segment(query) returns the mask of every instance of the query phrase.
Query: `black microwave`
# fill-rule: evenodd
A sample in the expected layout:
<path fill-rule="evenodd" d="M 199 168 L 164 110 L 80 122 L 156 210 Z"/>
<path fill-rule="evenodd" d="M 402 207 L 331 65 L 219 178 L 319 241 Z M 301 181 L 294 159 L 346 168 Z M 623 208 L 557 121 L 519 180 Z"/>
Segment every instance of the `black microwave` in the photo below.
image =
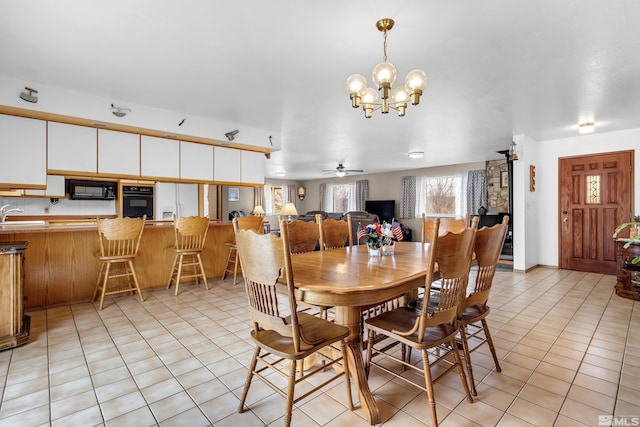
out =
<path fill-rule="evenodd" d="M 66 191 L 69 195 L 69 199 L 74 200 L 114 200 L 117 194 L 117 182 L 88 180 L 68 179 L 65 181 Z"/>

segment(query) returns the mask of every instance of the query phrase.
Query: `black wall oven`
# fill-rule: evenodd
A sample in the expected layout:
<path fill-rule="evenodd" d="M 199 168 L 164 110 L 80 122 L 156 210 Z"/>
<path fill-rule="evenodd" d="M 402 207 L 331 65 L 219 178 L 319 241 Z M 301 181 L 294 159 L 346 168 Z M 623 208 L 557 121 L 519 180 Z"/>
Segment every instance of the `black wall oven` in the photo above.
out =
<path fill-rule="evenodd" d="M 154 200 L 153 192 L 154 188 L 150 186 L 135 186 L 123 185 L 122 189 L 123 211 L 123 217 L 139 218 L 146 214 L 146 219 L 153 219 L 154 209 Z"/>

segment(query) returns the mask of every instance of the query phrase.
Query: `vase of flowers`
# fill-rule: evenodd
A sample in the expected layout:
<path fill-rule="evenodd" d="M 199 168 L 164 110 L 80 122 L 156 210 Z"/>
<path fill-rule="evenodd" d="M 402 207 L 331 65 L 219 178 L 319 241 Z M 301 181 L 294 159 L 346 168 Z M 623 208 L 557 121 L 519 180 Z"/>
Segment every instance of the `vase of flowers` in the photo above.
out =
<path fill-rule="evenodd" d="M 629 237 L 623 248 L 629 248 L 631 244 L 634 244 L 638 241 L 640 241 L 640 234 L 638 234 L 638 229 L 640 226 L 640 215 L 636 215 L 632 218 L 633 221 L 621 224 L 616 228 L 612 237 L 615 239 L 619 237 L 618 236 L 625 228 L 629 227 Z M 631 260 L 631 264 L 640 264 L 640 256 L 636 256 Z"/>
<path fill-rule="evenodd" d="M 366 242 L 368 247 L 369 256 L 373 257 L 383 255 L 393 255 L 395 247 L 395 242 L 398 241 L 398 234 L 402 237 L 402 233 L 400 226 L 397 222 L 390 224 L 386 222 L 382 224 L 376 222 L 359 229 L 357 236 L 359 242 L 361 238 L 366 238 Z"/>

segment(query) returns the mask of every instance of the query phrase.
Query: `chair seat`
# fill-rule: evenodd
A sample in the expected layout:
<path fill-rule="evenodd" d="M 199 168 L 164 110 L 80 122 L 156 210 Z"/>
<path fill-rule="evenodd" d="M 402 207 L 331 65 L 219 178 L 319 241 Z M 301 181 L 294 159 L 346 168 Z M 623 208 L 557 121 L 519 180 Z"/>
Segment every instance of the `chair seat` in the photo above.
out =
<path fill-rule="evenodd" d="M 251 337 L 258 344 L 272 353 L 289 360 L 299 360 L 306 357 L 329 344 L 339 341 L 347 337 L 349 333 L 348 328 L 325 320 L 321 318 L 302 312 L 297 312 L 298 320 L 302 337 L 300 345 L 301 347 L 300 351 L 295 352 L 292 338 L 283 336 L 276 332 L 271 330 L 267 330 L 251 331 Z M 306 342 L 314 342 L 319 344 L 309 344 Z"/>
<path fill-rule="evenodd" d="M 403 336 L 391 332 L 395 330 L 410 330 L 416 322 L 420 313 L 410 308 L 402 307 L 394 310 L 382 313 L 375 317 L 365 321 L 366 327 L 374 330 L 385 331 L 386 336 L 392 334 L 395 340 L 409 344 L 413 347 L 418 349 L 423 348 L 430 348 L 451 340 L 458 332 L 457 326 L 450 324 L 443 324 L 433 327 L 427 327 L 420 343 L 417 332 L 408 336 Z"/>
<path fill-rule="evenodd" d="M 490 313 L 490 309 L 487 305 L 481 304 L 476 304 L 476 305 L 465 307 L 463 312 L 459 320 L 464 323 L 474 323 L 483 319 Z"/>

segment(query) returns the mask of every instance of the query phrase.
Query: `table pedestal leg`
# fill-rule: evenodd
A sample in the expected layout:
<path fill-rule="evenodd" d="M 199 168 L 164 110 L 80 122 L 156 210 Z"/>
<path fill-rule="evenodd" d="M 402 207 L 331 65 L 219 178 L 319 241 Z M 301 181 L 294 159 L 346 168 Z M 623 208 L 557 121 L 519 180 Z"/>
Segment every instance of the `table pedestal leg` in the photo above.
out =
<path fill-rule="evenodd" d="M 349 370 L 352 381 L 358 393 L 361 406 L 365 415 L 372 426 L 381 423 L 379 411 L 372 394 L 368 386 L 367 377 L 364 364 L 361 341 L 361 312 L 360 308 L 354 307 L 336 307 L 336 322 L 350 328 L 350 334 L 346 339 L 346 348 Z"/>

